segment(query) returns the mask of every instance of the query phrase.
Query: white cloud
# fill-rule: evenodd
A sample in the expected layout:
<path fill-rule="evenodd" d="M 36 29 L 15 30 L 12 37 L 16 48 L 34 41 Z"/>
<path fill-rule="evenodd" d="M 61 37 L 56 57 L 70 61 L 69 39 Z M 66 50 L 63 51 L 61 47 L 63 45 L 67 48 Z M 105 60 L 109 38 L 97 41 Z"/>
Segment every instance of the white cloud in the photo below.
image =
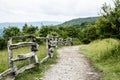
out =
<path fill-rule="evenodd" d="M 73 18 L 82 17 L 93 16 L 97 16 L 100 11 L 100 9 L 102 5 L 105 2 L 110 3 L 113 1 L 111 0 L 0 0 L 0 22 L 10 22 L 27 21 L 41 21 L 45 20 L 60 21 L 68 20 Z"/>

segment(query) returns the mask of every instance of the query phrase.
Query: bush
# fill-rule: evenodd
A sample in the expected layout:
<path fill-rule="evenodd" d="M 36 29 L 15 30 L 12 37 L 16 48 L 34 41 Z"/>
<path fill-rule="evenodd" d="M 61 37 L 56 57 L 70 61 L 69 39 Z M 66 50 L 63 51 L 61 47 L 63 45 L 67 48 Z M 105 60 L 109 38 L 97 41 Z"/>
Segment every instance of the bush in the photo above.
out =
<path fill-rule="evenodd" d="M 7 47 L 7 42 L 4 38 L 0 38 L 0 50 L 2 50 Z"/>
<path fill-rule="evenodd" d="M 81 41 L 77 38 L 73 38 L 73 44 L 76 45 L 80 45 L 81 43 Z"/>

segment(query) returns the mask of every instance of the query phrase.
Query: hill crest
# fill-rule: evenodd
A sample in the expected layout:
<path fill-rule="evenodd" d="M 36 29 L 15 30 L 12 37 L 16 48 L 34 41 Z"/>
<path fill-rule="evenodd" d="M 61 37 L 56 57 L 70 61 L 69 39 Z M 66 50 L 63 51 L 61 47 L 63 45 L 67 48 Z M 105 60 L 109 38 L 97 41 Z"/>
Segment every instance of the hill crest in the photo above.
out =
<path fill-rule="evenodd" d="M 91 23 L 96 21 L 99 17 L 88 17 L 84 18 L 78 18 L 67 21 L 61 24 L 62 25 L 81 25 L 83 23 Z"/>

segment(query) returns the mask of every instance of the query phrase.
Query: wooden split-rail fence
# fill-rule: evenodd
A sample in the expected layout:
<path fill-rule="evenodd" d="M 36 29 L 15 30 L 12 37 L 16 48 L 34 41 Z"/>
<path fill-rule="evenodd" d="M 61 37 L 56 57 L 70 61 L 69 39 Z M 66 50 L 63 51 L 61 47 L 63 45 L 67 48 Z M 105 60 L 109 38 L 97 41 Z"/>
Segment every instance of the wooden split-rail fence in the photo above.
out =
<path fill-rule="evenodd" d="M 60 44 L 61 45 L 69 45 L 69 44 L 73 45 L 73 43 L 72 38 L 69 38 L 63 39 L 56 36 L 39 37 L 37 37 L 33 36 L 35 35 L 27 35 L 25 36 L 19 36 L 11 37 L 9 38 L 7 47 L 8 51 L 8 69 L 1 73 L 0 75 L 0 79 L 1 79 L 6 76 L 7 76 L 6 80 L 15 80 L 15 76 L 19 74 L 20 73 L 24 72 L 24 71 L 32 68 L 39 64 L 41 64 L 49 58 L 52 58 L 53 56 L 53 52 L 55 47 Z M 46 50 L 47 54 L 45 58 L 44 58 L 40 61 L 38 61 L 38 58 L 36 54 L 37 54 L 38 49 L 38 45 L 36 41 L 37 40 L 42 40 L 42 39 L 46 40 Z M 30 52 L 25 54 L 19 54 L 14 58 L 13 59 L 13 54 L 12 50 L 20 47 L 24 47 L 22 46 L 30 46 Z M 25 60 L 28 59 L 29 59 L 29 65 L 23 67 L 19 69 L 13 64 L 13 63 L 17 61 Z M 22 42 L 14 44 L 13 43 L 14 40 L 21 40 L 28 39 L 29 37 L 30 41 L 28 42 Z"/>

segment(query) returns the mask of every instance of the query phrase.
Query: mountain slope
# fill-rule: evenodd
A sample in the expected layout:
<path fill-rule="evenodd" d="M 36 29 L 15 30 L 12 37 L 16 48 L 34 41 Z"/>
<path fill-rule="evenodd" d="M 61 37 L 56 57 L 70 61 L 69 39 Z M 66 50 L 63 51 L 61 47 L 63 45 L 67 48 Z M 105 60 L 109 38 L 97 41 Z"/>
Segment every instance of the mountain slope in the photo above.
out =
<path fill-rule="evenodd" d="M 67 21 L 61 24 L 62 25 L 81 25 L 83 23 L 95 22 L 97 18 L 98 19 L 100 17 L 88 17 L 86 18 L 81 18 L 73 19 L 69 21 Z"/>

